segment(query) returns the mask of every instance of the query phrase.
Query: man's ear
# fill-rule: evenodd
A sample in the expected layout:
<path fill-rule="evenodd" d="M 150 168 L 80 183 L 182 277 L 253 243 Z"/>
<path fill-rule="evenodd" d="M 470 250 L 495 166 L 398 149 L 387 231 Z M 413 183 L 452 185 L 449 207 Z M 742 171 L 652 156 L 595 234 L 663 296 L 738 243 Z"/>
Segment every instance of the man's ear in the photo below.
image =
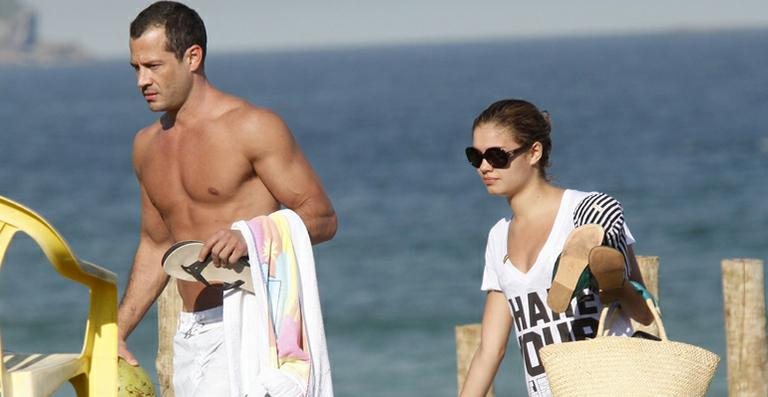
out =
<path fill-rule="evenodd" d="M 204 51 L 200 45 L 195 44 L 188 48 L 185 53 L 184 60 L 192 72 L 198 71 L 202 70 L 203 60 Z"/>

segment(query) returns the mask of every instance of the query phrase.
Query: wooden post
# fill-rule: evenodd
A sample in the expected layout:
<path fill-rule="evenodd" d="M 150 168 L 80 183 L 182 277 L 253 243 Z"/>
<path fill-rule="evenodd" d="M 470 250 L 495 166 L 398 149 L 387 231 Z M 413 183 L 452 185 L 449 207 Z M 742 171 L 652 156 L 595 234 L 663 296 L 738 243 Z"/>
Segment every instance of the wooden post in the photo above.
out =
<path fill-rule="evenodd" d="M 455 327 L 455 331 L 457 358 L 457 371 L 458 391 L 460 392 L 462 388 L 472 359 L 476 351 L 479 346 L 481 333 L 481 324 L 475 323 L 476 324 L 459 325 Z M 494 397 L 494 391 L 492 385 L 485 397 Z"/>
<path fill-rule="evenodd" d="M 638 263 L 643 280 L 647 289 L 656 299 L 658 303 L 660 297 L 659 292 L 658 280 L 659 280 L 659 256 L 637 256 Z"/>
<path fill-rule="evenodd" d="M 658 304 L 660 308 L 658 278 L 659 270 L 659 256 L 637 256 L 638 265 L 646 288 L 656 299 L 657 304 Z M 657 325 L 653 323 L 648 325 L 644 325 L 632 319 L 629 320 L 634 331 L 643 331 L 652 335 L 658 335 L 659 331 Z"/>
<path fill-rule="evenodd" d="M 171 278 L 163 291 L 157 300 L 158 308 L 158 350 L 156 360 L 156 367 L 160 388 L 159 392 L 162 397 L 174 397 L 172 378 L 173 372 L 173 338 L 176 332 L 178 321 L 178 317 L 182 307 L 182 303 L 181 298 L 177 290 L 175 279 Z"/>
<path fill-rule="evenodd" d="M 768 347 L 766 343 L 766 316 L 763 261 L 755 259 L 726 259 L 721 262 L 723 288 L 727 359 L 727 373 L 729 396 L 768 396 Z"/>

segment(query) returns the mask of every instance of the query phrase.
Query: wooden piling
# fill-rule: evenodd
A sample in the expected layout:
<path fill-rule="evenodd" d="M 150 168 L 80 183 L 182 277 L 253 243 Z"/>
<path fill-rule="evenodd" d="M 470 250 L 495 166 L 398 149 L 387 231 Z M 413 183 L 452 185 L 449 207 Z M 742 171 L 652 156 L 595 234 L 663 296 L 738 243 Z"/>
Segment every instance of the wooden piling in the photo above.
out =
<path fill-rule="evenodd" d="M 160 386 L 158 391 L 162 397 L 174 397 L 172 378 L 173 374 L 173 338 L 177 328 L 179 313 L 182 307 L 182 301 L 177 289 L 175 279 L 171 278 L 163 291 L 157 300 L 158 326 L 158 350 L 155 364 Z"/>
<path fill-rule="evenodd" d="M 658 304 L 659 296 L 659 267 L 660 265 L 658 256 L 637 256 L 638 264 L 646 289 L 655 297 Z"/>
<path fill-rule="evenodd" d="M 729 397 L 756 396 L 763 397 L 768 395 L 768 347 L 766 337 L 766 316 L 763 261 L 755 259 L 726 259 L 721 262 L 723 288 L 727 359 L 727 373 Z"/>
<path fill-rule="evenodd" d="M 475 324 L 459 325 L 455 327 L 456 348 L 457 356 L 457 373 L 458 391 L 460 392 L 463 387 L 467 372 L 469 368 L 472 359 L 480 343 L 481 324 L 477 323 Z M 494 397 L 494 390 L 492 385 L 485 397 Z"/>
<path fill-rule="evenodd" d="M 656 299 L 657 305 L 658 303 L 660 308 L 659 294 L 659 256 L 637 256 L 638 265 L 646 288 Z M 642 331 L 654 335 L 658 335 L 659 331 L 657 325 L 654 323 L 648 325 L 644 325 L 630 318 L 631 327 L 636 331 Z"/>

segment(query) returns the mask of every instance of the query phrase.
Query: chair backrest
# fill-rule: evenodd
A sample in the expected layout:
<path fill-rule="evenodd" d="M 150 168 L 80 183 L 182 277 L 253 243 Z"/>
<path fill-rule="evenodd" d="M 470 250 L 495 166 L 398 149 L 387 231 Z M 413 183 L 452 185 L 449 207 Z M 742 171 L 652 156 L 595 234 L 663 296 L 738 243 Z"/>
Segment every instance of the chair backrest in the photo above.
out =
<path fill-rule="evenodd" d="M 91 395 L 113 395 L 116 391 L 117 363 L 117 280 L 115 274 L 90 263 L 79 261 L 61 235 L 41 216 L 20 204 L 0 196 L 0 271 L 4 256 L 15 233 L 21 231 L 30 236 L 39 246 L 57 272 L 66 278 L 87 286 L 90 291 L 90 304 L 83 345 L 80 355 L 88 357 L 88 389 Z M 8 388 L 10 377 L 4 363 L 0 361 L 0 391 Z M 2 356 L 2 348 L 0 340 L 0 359 Z"/>
<path fill-rule="evenodd" d="M 21 231 L 30 236 L 41 248 L 55 269 L 65 277 L 90 286 L 92 281 L 81 267 L 79 262 L 68 245 L 55 229 L 39 215 L 25 207 L 4 197 L 0 197 L 0 266 L 2 266 L 3 258 L 12 238 L 16 232 Z"/>
<path fill-rule="evenodd" d="M 0 219 L 0 270 L 2 270 L 3 258 L 11 239 L 16 231 L 13 227 L 7 225 Z M 2 334 L 0 331 L 0 396 L 4 395 L 7 386 L 5 386 L 10 384 L 8 375 L 4 365 L 3 352 L 4 350 L 2 340 Z"/>
<path fill-rule="evenodd" d="M 3 351 L 2 336 L 0 331 L 0 396 L 7 393 L 4 392 L 5 388 L 5 385 L 9 384 L 9 381 L 7 379 L 7 375 L 3 358 L 3 354 L 2 353 Z"/>

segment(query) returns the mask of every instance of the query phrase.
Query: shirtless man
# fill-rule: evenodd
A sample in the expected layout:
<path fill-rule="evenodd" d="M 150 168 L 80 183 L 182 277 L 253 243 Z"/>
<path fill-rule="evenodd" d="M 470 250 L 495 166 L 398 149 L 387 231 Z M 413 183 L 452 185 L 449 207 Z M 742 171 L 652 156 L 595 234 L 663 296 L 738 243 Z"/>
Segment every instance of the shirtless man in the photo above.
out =
<path fill-rule="evenodd" d="M 314 244 L 329 240 L 336 232 L 336 216 L 319 180 L 283 121 L 274 113 L 216 89 L 205 77 L 206 34 L 204 24 L 196 12 L 179 3 L 162 1 L 153 4 L 140 13 L 130 26 L 131 64 L 136 72 L 137 84 L 151 111 L 164 112 L 159 120 L 139 131 L 134 139 L 133 162 L 141 192 L 141 220 L 140 239 L 127 287 L 119 308 L 119 355 L 134 366 L 138 364 L 124 342 L 169 281 L 161 266 L 162 256 L 173 243 L 183 240 L 205 241 L 201 259 L 210 253 L 216 266 L 228 266 L 247 253 L 243 236 L 229 228 L 233 222 L 271 213 L 282 205 L 297 212 L 305 223 Z M 197 387 L 210 387 L 211 395 L 223 395 L 221 387 L 226 384 L 226 359 L 216 357 L 224 355 L 221 326 L 222 287 L 207 287 L 197 282 L 176 281 L 183 303 L 180 325 L 174 344 L 174 383 L 178 396 L 194 393 Z"/>

